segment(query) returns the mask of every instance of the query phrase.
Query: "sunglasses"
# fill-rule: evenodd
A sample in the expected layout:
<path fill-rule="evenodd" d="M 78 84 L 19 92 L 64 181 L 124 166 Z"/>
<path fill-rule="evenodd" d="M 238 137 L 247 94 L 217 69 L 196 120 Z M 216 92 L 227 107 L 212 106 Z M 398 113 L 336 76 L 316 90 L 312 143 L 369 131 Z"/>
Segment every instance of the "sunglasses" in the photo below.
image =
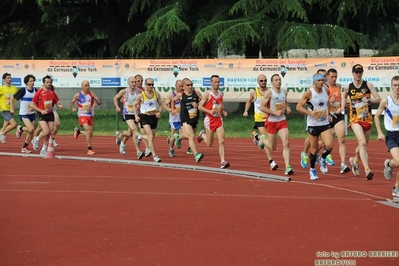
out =
<path fill-rule="evenodd" d="M 146 85 L 150 86 L 154 86 L 154 83 L 146 83 Z"/>
<path fill-rule="evenodd" d="M 259 80 L 259 82 L 266 82 L 268 80 L 266 79 L 264 80 Z"/>
<path fill-rule="evenodd" d="M 142 80 L 136 80 L 136 82 L 142 82 Z"/>
<path fill-rule="evenodd" d="M 354 71 L 354 73 L 358 74 L 363 73 L 363 71 Z"/>
<path fill-rule="evenodd" d="M 186 84 L 186 86 L 193 86 L 193 84 Z"/>

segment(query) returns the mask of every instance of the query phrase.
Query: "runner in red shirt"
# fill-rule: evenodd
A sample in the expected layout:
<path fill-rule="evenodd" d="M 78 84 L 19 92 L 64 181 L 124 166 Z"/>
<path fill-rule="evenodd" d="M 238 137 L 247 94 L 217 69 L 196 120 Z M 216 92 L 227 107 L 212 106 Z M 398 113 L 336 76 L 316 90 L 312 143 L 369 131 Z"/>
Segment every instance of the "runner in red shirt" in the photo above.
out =
<path fill-rule="evenodd" d="M 200 132 L 198 136 L 198 142 L 204 141 L 208 147 L 212 147 L 214 138 L 214 133 L 216 132 L 219 144 L 219 153 L 221 161 L 221 165 L 220 168 L 223 169 L 227 168 L 231 165 L 225 160 L 225 144 L 224 146 L 225 132 L 223 122 L 222 115 L 227 116 L 227 113 L 224 108 L 223 92 L 219 91 L 220 82 L 220 78 L 216 75 L 211 75 L 211 89 L 203 94 L 202 99 L 199 104 L 199 110 L 205 113 L 204 125 L 205 129 Z"/>
<path fill-rule="evenodd" d="M 48 75 L 42 79 L 43 83 L 43 87 L 38 90 L 35 94 L 32 101 L 31 106 L 34 110 L 38 112 L 38 116 L 39 124 L 42 129 L 42 131 L 37 138 L 32 139 L 33 148 L 38 151 L 39 149 L 39 143 L 40 139 L 45 138 L 43 146 L 40 152 L 41 156 L 45 156 L 47 152 L 47 147 L 49 140 L 50 132 L 53 132 L 54 122 L 55 118 L 54 117 L 53 109 L 54 103 L 59 109 L 63 109 L 63 107 L 60 103 L 60 101 L 56 93 L 51 89 L 52 85 L 52 77 Z"/>

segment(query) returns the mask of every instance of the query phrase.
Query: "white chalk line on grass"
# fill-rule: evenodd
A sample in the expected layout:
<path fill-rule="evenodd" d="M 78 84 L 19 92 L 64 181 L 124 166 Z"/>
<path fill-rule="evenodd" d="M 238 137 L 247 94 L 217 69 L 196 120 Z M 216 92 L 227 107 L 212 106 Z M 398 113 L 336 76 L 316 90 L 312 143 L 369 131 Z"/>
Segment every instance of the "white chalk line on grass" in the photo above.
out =
<path fill-rule="evenodd" d="M 194 193 L 172 192 L 154 192 L 132 191 L 106 191 L 84 190 L 80 191 L 74 190 L 48 190 L 26 189 L 0 189 L 0 192 L 26 192 L 49 193 L 67 193 L 98 194 L 124 194 L 157 196 L 161 195 L 166 196 L 195 196 L 224 197 L 252 198 L 260 198 L 283 199 L 303 199 L 307 200 L 311 199 L 316 200 L 340 200 L 363 201 L 369 201 L 372 199 L 364 198 L 349 198 L 323 197 L 301 196 L 288 196 L 266 195 L 251 195 L 239 194 L 213 193 Z"/>

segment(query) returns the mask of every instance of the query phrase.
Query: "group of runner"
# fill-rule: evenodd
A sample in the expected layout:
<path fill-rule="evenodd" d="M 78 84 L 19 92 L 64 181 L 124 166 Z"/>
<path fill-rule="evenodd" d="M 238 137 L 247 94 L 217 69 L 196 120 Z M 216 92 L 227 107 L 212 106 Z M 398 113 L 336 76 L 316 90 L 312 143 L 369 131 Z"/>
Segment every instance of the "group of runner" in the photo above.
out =
<path fill-rule="evenodd" d="M 336 82 L 338 73 L 335 69 L 319 70 L 313 76 L 313 84 L 303 95 L 296 106 L 296 110 L 306 116 L 306 127 L 307 137 L 304 142 L 304 149 L 301 155 L 301 166 L 306 169 L 310 166 L 309 176 L 311 180 L 319 180 L 315 165 L 319 163 L 321 173 L 328 173 L 328 165 L 335 165 L 331 155 L 335 134 L 339 142 L 340 174 L 347 174 L 351 169 L 355 176 L 360 176 L 359 161 L 363 164 L 366 180 L 372 180 L 374 175 L 369 166 L 368 161 L 367 145 L 370 139 L 373 120 L 371 104 L 380 104 L 374 118 L 379 140 L 384 140 L 393 158 L 384 161 L 384 176 L 388 179 L 392 179 L 393 169 L 399 167 L 399 75 L 391 79 L 391 92 L 389 96 L 381 100 L 373 84 L 362 79 L 364 69 L 362 65 L 357 64 L 352 67 L 353 82 L 343 88 Z M 126 131 L 116 133 L 120 154 L 126 155 L 126 141 L 132 137 L 138 160 L 152 155 L 154 162 L 161 162 L 161 158 L 156 154 L 154 143 L 158 123 L 163 109 L 168 111 L 171 134 L 168 138 L 170 158 L 175 156 L 175 147 L 180 149 L 182 139 L 188 139 L 188 147 L 187 154 L 192 154 L 198 164 L 204 157 L 204 153 L 198 152 L 195 142 L 203 142 L 209 147 L 213 146 L 215 132 L 219 143 L 220 168 L 228 168 L 231 164 L 225 160 L 225 134 L 222 117 L 228 115 L 224 107 L 223 92 L 219 91 L 220 79 L 216 74 L 211 77 L 211 88 L 203 94 L 194 90 L 192 81 L 187 78 L 176 81 L 174 90 L 169 93 L 163 102 L 160 94 L 154 88 L 154 80 L 150 78 L 145 79 L 140 75 L 128 78 L 128 86 L 117 93 L 113 99 L 116 112 L 121 112 L 128 127 Z M 34 149 L 38 151 L 40 141 L 45 140 L 39 154 L 46 155 L 50 135 L 54 146 L 58 145 L 54 139 L 60 126 L 59 117 L 55 108 L 63 108 L 52 84 L 52 77 L 47 75 L 42 80 L 44 85 L 38 90 L 34 88 L 35 77 L 29 74 L 24 79 L 25 87 L 18 90 L 15 86 L 11 85 L 11 74 L 3 73 L 3 84 L 0 88 L 0 108 L 4 121 L 0 133 L 0 142 L 6 143 L 6 134 L 16 128 L 16 135 L 19 139 L 23 132 L 28 133 L 20 152 L 31 153 L 28 143 L 32 142 Z M 250 92 L 243 115 L 248 117 L 248 112 L 253 103 L 255 124 L 252 133 L 254 144 L 264 149 L 271 170 L 276 170 L 278 166 L 271 153 L 277 149 L 277 133 L 282 141 L 286 176 L 295 173 L 291 165 L 291 158 L 288 125 L 286 115 L 292 112 L 287 100 L 287 91 L 282 88 L 282 80 L 279 74 L 271 75 L 271 88 L 267 87 L 267 77 L 261 73 L 257 79 L 259 86 Z M 77 127 L 73 130 L 75 139 L 81 134 L 85 135 L 88 148 L 87 154 L 91 155 L 95 154 L 91 144 L 94 126 L 94 107 L 101 104 L 101 100 L 90 89 L 90 83 L 85 79 L 81 84 L 81 91 L 75 94 L 70 102 L 71 111 L 78 113 L 78 121 L 83 130 Z M 345 126 L 354 132 L 358 142 L 354 156 L 349 158 L 349 167 L 346 163 Z M 18 125 L 14 118 L 14 100 L 20 100 L 19 117 L 25 126 Z M 199 112 L 205 113 L 204 128 L 196 137 L 196 132 L 199 120 Z M 380 116 L 385 110 L 384 125 L 387 132 L 385 137 L 381 129 Z M 393 196 L 399 196 L 399 175 L 392 192 Z M 349 125 L 345 124 L 343 112 L 345 108 L 349 108 Z M 35 124 L 36 118 L 37 111 L 39 124 L 37 129 Z M 140 150 L 141 141 L 145 146 L 145 151 Z"/>

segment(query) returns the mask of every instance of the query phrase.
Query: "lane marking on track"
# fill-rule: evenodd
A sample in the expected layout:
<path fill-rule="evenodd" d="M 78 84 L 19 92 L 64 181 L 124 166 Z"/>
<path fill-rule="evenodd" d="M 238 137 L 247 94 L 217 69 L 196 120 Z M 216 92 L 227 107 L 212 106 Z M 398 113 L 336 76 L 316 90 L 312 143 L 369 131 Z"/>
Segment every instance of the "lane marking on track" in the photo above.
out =
<path fill-rule="evenodd" d="M 344 197 L 345 198 L 328 197 L 289 196 L 260 195 L 231 194 L 223 193 L 193 193 L 171 192 L 153 192 L 131 191 L 96 191 L 94 190 L 90 191 L 84 190 L 80 191 L 72 190 L 56 190 L 18 189 L 0 189 L 0 192 L 26 192 L 49 193 L 71 193 L 94 194 L 121 194 L 144 195 L 153 195 L 176 196 L 199 196 L 222 197 L 229 197 L 252 198 L 262 198 L 281 199 L 285 199 L 289 200 L 294 199 L 301 199 L 310 200 L 308 199 L 317 200 L 339 200 L 364 201 L 372 201 L 372 199 L 366 198 L 356 198 Z"/>

